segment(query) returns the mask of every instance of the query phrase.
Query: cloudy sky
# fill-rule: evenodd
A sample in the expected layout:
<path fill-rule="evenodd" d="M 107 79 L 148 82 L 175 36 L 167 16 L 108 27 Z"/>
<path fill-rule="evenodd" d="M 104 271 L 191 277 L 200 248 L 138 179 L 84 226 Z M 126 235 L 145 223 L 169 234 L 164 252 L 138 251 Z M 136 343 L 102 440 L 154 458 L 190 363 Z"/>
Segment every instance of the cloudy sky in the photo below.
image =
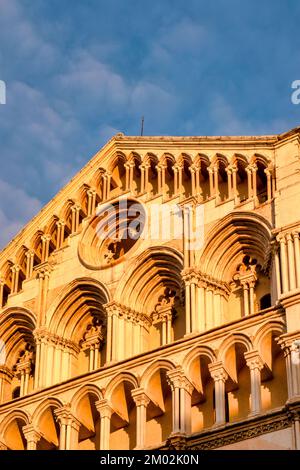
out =
<path fill-rule="evenodd" d="M 113 134 L 121 131 L 128 135 L 139 134 L 141 116 L 145 114 L 145 135 L 235 135 L 280 133 L 300 124 L 300 107 L 291 103 L 291 83 L 300 78 L 300 2 L 296 0 L 213 0 L 80 0 L 0 0 L 0 80 L 5 81 L 7 89 L 7 104 L 0 107 L 0 246 L 4 245 L 91 157 Z"/>

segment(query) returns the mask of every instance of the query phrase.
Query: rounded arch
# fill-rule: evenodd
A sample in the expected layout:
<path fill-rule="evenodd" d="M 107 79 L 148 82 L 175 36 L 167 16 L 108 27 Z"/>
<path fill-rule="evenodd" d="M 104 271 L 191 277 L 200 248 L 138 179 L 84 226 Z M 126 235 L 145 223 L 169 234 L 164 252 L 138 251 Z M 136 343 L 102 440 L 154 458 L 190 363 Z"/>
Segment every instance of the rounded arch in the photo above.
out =
<path fill-rule="evenodd" d="M 154 374 L 160 370 L 164 370 L 169 371 L 176 369 L 176 366 L 171 360 L 167 359 L 158 359 L 151 363 L 144 371 L 141 378 L 141 387 L 147 390 L 148 384 L 153 375 Z"/>
<path fill-rule="evenodd" d="M 115 293 L 115 300 L 120 303 L 129 306 L 134 310 L 141 312 L 151 313 L 154 307 L 151 302 L 145 304 L 150 297 L 156 302 L 163 288 L 168 287 L 176 288 L 174 289 L 181 291 L 182 280 L 180 274 L 183 268 L 183 259 L 182 254 L 173 248 L 162 246 L 158 246 L 147 249 L 134 260 L 128 268 L 119 283 Z"/>
<path fill-rule="evenodd" d="M 207 357 L 210 361 L 211 363 L 216 362 L 216 356 L 214 351 L 210 347 L 203 345 L 197 345 L 189 351 L 186 355 L 183 360 L 183 367 L 186 372 L 188 372 L 192 362 L 196 359 L 201 356 L 203 356 Z"/>
<path fill-rule="evenodd" d="M 63 407 L 64 403 L 59 399 L 55 397 L 47 397 L 41 402 L 39 404 L 35 410 L 32 416 L 32 423 L 36 426 L 38 427 L 40 419 L 45 411 L 46 411 L 50 408 L 56 409 L 57 408 Z"/>
<path fill-rule="evenodd" d="M 111 296 L 109 290 L 100 282 L 91 278 L 81 278 L 73 281 L 67 286 L 62 291 L 49 309 L 49 329 L 54 333 L 67 339 L 71 339 L 78 342 L 81 338 L 82 330 L 86 325 L 82 324 L 85 317 L 93 315 L 93 313 L 103 313 L 103 305 L 111 300 Z"/>
<path fill-rule="evenodd" d="M 279 336 L 286 332 L 286 326 L 283 321 L 277 320 L 274 320 L 270 321 L 266 321 L 257 331 L 254 336 L 253 343 L 254 343 L 254 347 L 259 351 L 261 350 L 261 346 L 262 342 L 266 336 L 266 335 L 271 334 L 274 336 Z"/>
<path fill-rule="evenodd" d="M 206 243 L 199 259 L 199 264 L 201 271 L 217 279 L 229 282 L 238 263 L 240 263 L 245 255 L 254 256 L 258 261 L 262 267 L 267 267 L 270 256 L 270 244 L 272 237 L 270 224 L 265 218 L 259 215 L 248 212 L 234 212 L 226 216 L 215 224 L 208 234 Z M 228 269 L 229 262 L 232 266 L 232 270 Z"/>
<path fill-rule="evenodd" d="M 117 387 L 123 382 L 128 382 L 132 385 L 134 389 L 139 387 L 139 380 L 133 373 L 126 371 L 120 373 L 116 376 L 110 380 L 105 388 L 104 398 L 110 400 L 113 393 L 116 388 Z"/>
<path fill-rule="evenodd" d="M 224 362 L 227 351 L 228 353 L 229 348 L 239 343 L 243 345 L 247 352 L 253 350 L 253 344 L 251 340 L 246 334 L 242 333 L 232 333 L 226 337 L 221 344 L 221 345 L 219 349 L 217 357 L 219 361 L 223 361 Z"/>
<path fill-rule="evenodd" d="M 70 399 L 71 406 L 76 416 L 76 413 L 78 405 L 82 399 L 83 398 L 88 394 L 93 395 L 99 400 L 103 399 L 103 394 L 101 390 L 97 385 L 93 384 L 85 384 L 77 390 L 74 394 L 71 400 Z"/>
<path fill-rule="evenodd" d="M 8 307 L 2 312 L 1 316 L 0 337 L 5 345 L 6 365 L 10 368 L 16 363 L 21 345 L 25 346 L 26 342 L 33 346 L 34 342 L 33 332 L 36 326 L 36 319 L 34 313 L 27 309 L 22 307 Z"/>
<path fill-rule="evenodd" d="M 3 419 L 0 424 L 0 435 L 4 435 L 5 432 L 7 428 L 11 423 L 13 421 L 18 419 L 24 421 L 26 425 L 31 423 L 31 417 L 30 415 L 27 411 L 19 409 L 17 409 L 12 411 L 7 415 Z"/>
<path fill-rule="evenodd" d="M 232 157 L 230 161 L 230 164 L 233 165 L 238 165 L 236 164 L 240 163 L 244 166 L 248 166 L 249 162 L 246 156 L 238 153 L 235 153 Z"/>

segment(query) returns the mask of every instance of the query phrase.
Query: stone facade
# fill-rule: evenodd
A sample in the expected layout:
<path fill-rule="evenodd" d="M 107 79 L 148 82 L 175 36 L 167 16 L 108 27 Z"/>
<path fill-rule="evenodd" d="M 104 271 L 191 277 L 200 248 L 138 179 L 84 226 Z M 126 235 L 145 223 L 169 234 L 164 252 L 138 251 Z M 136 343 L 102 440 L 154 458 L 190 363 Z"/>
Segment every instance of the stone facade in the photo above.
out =
<path fill-rule="evenodd" d="M 91 160 L 0 253 L 0 449 L 229 449 L 300 449 L 300 128 L 280 135 L 249 137 L 128 137 L 118 133 Z"/>

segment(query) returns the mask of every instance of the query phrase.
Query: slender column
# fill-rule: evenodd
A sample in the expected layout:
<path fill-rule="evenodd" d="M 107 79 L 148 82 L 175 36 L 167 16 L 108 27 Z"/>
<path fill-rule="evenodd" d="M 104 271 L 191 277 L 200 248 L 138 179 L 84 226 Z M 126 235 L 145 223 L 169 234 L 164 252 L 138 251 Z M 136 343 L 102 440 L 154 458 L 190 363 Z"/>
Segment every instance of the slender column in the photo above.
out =
<path fill-rule="evenodd" d="M 232 172 L 232 194 L 235 200 L 235 203 L 239 202 L 238 201 L 237 181 L 237 167 L 234 165 L 231 170 Z"/>
<path fill-rule="evenodd" d="M 191 175 L 192 191 L 192 196 L 195 196 L 197 192 L 196 189 L 196 178 L 195 171 L 194 167 L 189 167 L 189 168 Z"/>
<path fill-rule="evenodd" d="M 77 419 L 72 413 L 69 404 L 55 410 L 54 413 L 57 420 L 60 426 L 60 437 L 59 450 L 78 450 L 78 438 L 80 426 L 80 423 Z"/>
<path fill-rule="evenodd" d="M 207 329 L 210 329 L 214 327 L 214 317 L 213 298 L 213 292 L 211 286 L 207 286 L 209 287 L 206 290 L 206 315 L 207 325 Z"/>
<path fill-rule="evenodd" d="M 167 334 L 167 344 L 170 344 L 172 341 L 172 315 L 170 312 L 167 316 L 166 324 Z"/>
<path fill-rule="evenodd" d="M 64 239 L 65 223 L 63 220 L 60 220 L 56 222 L 57 228 L 57 243 L 56 248 L 59 249 L 63 246 Z"/>
<path fill-rule="evenodd" d="M 104 201 L 108 200 L 107 199 L 107 175 L 105 174 L 102 175 L 103 182 L 102 199 Z"/>
<path fill-rule="evenodd" d="M 209 179 L 210 193 L 210 197 L 214 197 L 215 195 L 214 179 L 213 174 L 213 167 L 209 166 L 211 167 L 208 167 Z"/>
<path fill-rule="evenodd" d="M 251 316 L 254 312 L 254 293 L 255 281 L 250 281 L 249 284 L 249 298 L 250 314 Z"/>
<path fill-rule="evenodd" d="M 134 165 L 135 167 L 134 163 L 130 163 L 129 178 L 129 188 L 132 195 L 133 193 L 133 175 Z"/>
<path fill-rule="evenodd" d="M 219 169 L 217 163 L 214 167 L 214 186 L 215 194 L 217 201 L 218 202 L 220 198 L 219 190 L 218 179 L 218 173 Z"/>
<path fill-rule="evenodd" d="M 206 288 L 206 284 L 202 282 L 200 282 L 198 286 L 198 302 L 197 315 L 199 322 L 199 331 L 201 332 L 205 331 L 207 326 L 206 317 L 206 307 L 205 302 Z"/>
<path fill-rule="evenodd" d="M 246 360 L 246 363 L 250 370 L 251 392 L 251 415 L 258 415 L 261 411 L 261 371 L 264 366 L 263 362 L 259 355 L 258 351 L 250 351 L 243 354 Z"/>
<path fill-rule="evenodd" d="M 100 415 L 100 444 L 99 446 L 100 450 L 109 450 L 110 432 L 110 427 L 111 417 L 114 411 L 111 405 L 108 400 L 104 399 L 95 403 L 97 410 Z"/>
<path fill-rule="evenodd" d="M 287 262 L 286 245 L 286 241 L 285 237 L 282 233 L 281 235 L 277 237 L 277 239 L 280 243 L 280 257 L 281 265 L 282 283 L 282 287 L 283 293 L 285 293 L 289 290 L 288 269 Z"/>
<path fill-rule="evenodd" d="M 19 278 L 20 266 L 18 265 L 14 265 L 11 267 L 12 275 L 12 284 L 11 293 L 16 293 L 18 292 Z"/>
<path fill-rule="evenodd" d="M 196 183 L 196 193 L 201 196 L 202 196 L 202 194 L 200 184 L 200 167 L 196 166 L 198 167 L 195 167 Z"/>
<path fill-rule="evenodd" d="M 242 282 L 243 290 L 244 308 L 244 316 L 248 316 L 249 314 L 249 287 L 247 282 Z"/>
<path fill-rule="evenodd" d="M 162 165 L 161 170 L 161 182 L 162 194 L 164 198 L 166 195 L 166 185 L 165 178 L 166 166 L 164 165 Z M 179 179 L 180 177 L 180 172 L 179 174 Z"/>
<path fill-rule="evenodd" d="M 162 187 L 161 176 L 161 172 L 162 170 L 160 165 L 157 165 L 156 167 L 157 171 L 158 181 L 158 194 L 161 194 L 162 192 Z"/>
<path fill-rule="evenodd" d="M 256 164 L 253 164 L 252 166 L 252 170 L 253 188 L 253 197 L 256 204 L 257 202 L 257 168 Z"/>
<path fill-rule="evenodd" d="M 293 239 L 291 234 L 287 234 L 286 238 L 287 242 L 288 260 L 288 265 L 289 269 L 288 270 L 289 272 L 290 290 L 294 290 L 296 287 L 295 266 L 294 250 L 293 243 Z"/>
<path fill-rule="evenodd" d="M 80 206 L 76 204 L 72 206 L 71 210 L 72 214 L 71 227 L 71 233 L 73 234 L 78 232 L 79 226 L 80 207 Z"/>
<path fill-rule="evenodd" d="M 196 289 L 195 282 L 192 281 L 191 286 L 191 332 L 193 332 L 197 330 L 196 325 L 196 292 L 195 294 Z"/>
<path fill-rule="evenodd" d="M 272 197 L 272 178 L 270 170 L 267 167 L 264 171 L 267 177 L 267 200 L 270 201 L 271 201 Z"/>
<path fill-rule="evenodd" d="M 27 450 L 36 450 L 37 446 L 37 444 L 41 438 L 42 437 L 40 432 L 34 428 L 34 426 L 30 424 L 23 426 L 22 430 L 24 435 L 27 442 Z"/>
<path fill-rule="evenodd" d="M 106 362 L 109 364 L 111 362 L 112 358 L 111 359 L 112 343 L 112 316 L 110 312 L 108 312 L 107 317 L 107 347 Z"/>
<path fill-rule="evenodd" d="M 94 214 L 95 213 L 96 205 L 96 192 L 94 189 L 90 189 L 87 191 L 88 199 L 88 214 L 86 215 L 90 216 Z"/>
<path fill-rule="evenodd" d="M 2 279 L 0 279 L 0 308 L 4 307 L 3 306 L 4 294 L 4 289 L 5 281 Z"/>
<path fill-rule="evenodd" d="M 298 233 L 297 231 L 293 233 L 294 248 L 295 256 L 296 275 L 297 282 L 296 283 L 298 288 L 300 288 L 300 256 L 299 237 L 299 231 Z"/>
<path fill-rule="evenodd" d="M 144 449 L 146 442 L 146 428 L 147 412 L 147 408 L 150 402 L 150 398 L 148 396 L 142 388 L 138 388 L 133 390 L 132 390 L 131 394 L 134 401 L 136 405 L 136 449 Z"/>
<path fill-rule="evenodd" d="M 150 196 L 149 173 L 150 165 L 148 164 L 146 165 L 145 166 L 145 192 L 147 193 L 148 197 Z"/>
<path fill-rule="evenodd" d="M 145 191 L 145 165 L 141 164 L 139 167 L 141 172 L 141 193 L 142 195 Z"/>
<path fill-rule="evenodd" d="M 42 263 L 48 261 L 49 253 L 49 249 L 51 237 L 49 234 L 46 234 L 41 237 L 42 243 Z"/>
<path fill-rule="evenodd" d="M 130 167 L 129 163 L 125 163 L 124 165 L 126 173 L 125 174 L 125 190 L 126 192 L 129 191 L 130 187 Z"/>
<path fill-rule="evenodd" d="M 190 284 L 186 282 L 185 285 L 185 298 L 186 310 L 185 308 L 186 314 L 186 334 L 190 334 L 191 332 L 191 308 L 190 289 Z"/>
<path fill-rule="evenodd" d="M 280 297 L 281 293 L 281 283 L 280 266 L 279 251 L 279 247 L 275 245 L 274 248 L 274 255 L 275 269 L 276 281 L 277 295 L 277 299 Z"/>
<path fill-rule="evenodd" d="M 178 177 L 178 166 L 176 165 L 173 166 L 174 176 L 174 194 L 177 195 L 178 195 L 180 191 L 179 192 Z"/>
<path fill-rule="evenodd" d="M 167 372 L 167 379 L 170 385 L 172 392 L 172 434 L 190 434 L 191 430 L 191 398 L 194 387 L 185 375 L 183 370 L 180 368 Z"/>
<path fill-rule="evenodd" d="M 225 384 L 228 378 L 228 375 L 221 361 L 216 363 L 209 364 L 209 368 L 210 374 L 214 381 L 215 387 L 215 426 L 223 425 L 226 421 L 225 406 Z"/>
<path fill-rule="evenodd" d="M 252 175 L 251 166 L 249 165 L 246 169 L 248 180 L 248 199 L 251 199 L 253 197 L 252 180 Z"/>
<path fill-rule="evenodd" d="M 28 250 L 26 253 L 26 279 L 30 279 L 32 277 L 34 260 L 34 253 L 32 250 Z"/>
<path fill-rule="evenodd" d="M 183 167 L 182 165 L 178 165 L 177 167 L 178 175 L 178 183 L 177 194 L 182 194 L 183 186 L 182 181 L 183 171 Z"/>
<path fill-rule="evenodd" d="M 230 199 L 233 197 L 232 179 L 232 171 L 230 167 L 226 167 L 225 172 L 226 170 L 228 181 L 228 195 Z"/>
<path fill-rule="evenodd" d="M 279 343 L 284 351 L 286 363 L 288 390 L 289 400 L 300 396 L 300 338 L 299 333 L 292 334 L 286 333 L 280 337 Z"/>

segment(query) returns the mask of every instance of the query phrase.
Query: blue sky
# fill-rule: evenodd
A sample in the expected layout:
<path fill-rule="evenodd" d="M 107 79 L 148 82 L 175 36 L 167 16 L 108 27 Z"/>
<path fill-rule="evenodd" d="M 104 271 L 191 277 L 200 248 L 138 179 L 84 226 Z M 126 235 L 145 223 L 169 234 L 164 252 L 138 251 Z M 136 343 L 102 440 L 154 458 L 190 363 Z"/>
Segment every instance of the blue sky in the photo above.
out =
<path fill-rule="evenodd" d="M 145 135 L 238 135 L 279 133 L 300 124 L 300 106 L 291 104 L 291 83 L 300 78 L 300 2 L 296 0 L 215 0 L 211 2 L 200 0 L 0 0 L 0 79 L 7 83 L 7 104 L 0 107 L 0 246 L 8 241 L 92 156 L 113 134 L 121 131 L 128 135 L 139 134 L 141 115 L 145 115 Z"/>

